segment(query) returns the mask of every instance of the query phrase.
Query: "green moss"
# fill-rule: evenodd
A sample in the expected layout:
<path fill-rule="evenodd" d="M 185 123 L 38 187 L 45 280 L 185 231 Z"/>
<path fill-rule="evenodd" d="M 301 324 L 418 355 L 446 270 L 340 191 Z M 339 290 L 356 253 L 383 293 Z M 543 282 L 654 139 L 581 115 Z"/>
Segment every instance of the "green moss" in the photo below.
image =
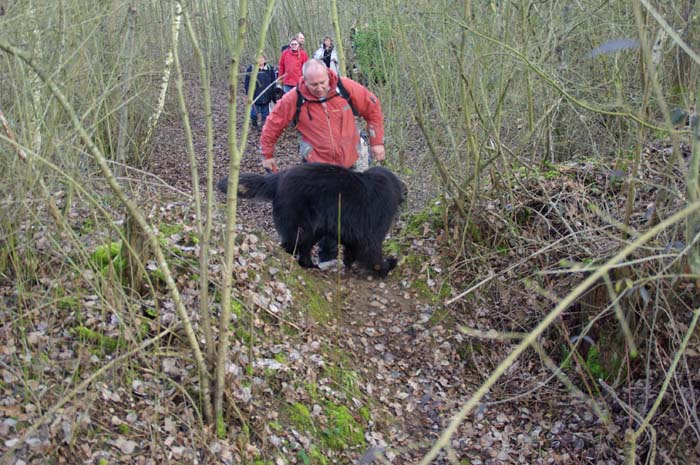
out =
<path fill-rule="evenodd" d="M 425 299 L 431 299 L 433 292 L 430 288 L 425 280 L 421 279 L 415 279 L 411 284 L 411 289 L 417 292 L 420 298 Z"/>
<path fill-rule="evenodd" d="M 221 439 L 225 439 L 226 435 L 226 425 L 222 413 L 221 413 L 217 416 L 216 421 L 216 433 L 218 438 Z"/>
<path fill-rule="evenodd" d="M 158 315 L 158 311 L 154 308 L 150 308 L 146 307 L 142 309 L 144 316 L 148 317 L 146 318 L 155 319 Z"/>
<path fill-rule="evenodd" d="M 317 384 L 314 382 L 309 382 L 304 384 L 304 389 L 307 393 L 312 401 L 318 401 L 320 397 Z"/>
<path fill-rule="evenodd" d="M 283 426 L 278 422 L 276 421 L 272 421 L 268 423 L 269 428 L 273 431 L 281 431 L 283 430 Z"/>
<path fill-rule="evenodd" d="M 326 405 L 326 416 L 328 420 L 328 427 L 323 431 L 324 445 L 335 450 L 343 450 L 349 447 L 361 446 L 365 444 L 364 431 L 360 424 L 357 422 L 347 407 L 343 405 L 335 405 L 330 403 Z"/>
<path fill-rule="evenodd" d="M 342 392 L 351 397 L 361 397 L 362 394 L 359 389 L 358 376 L 354 371 L 343 368 L 341 365 L 331 364 L 324 369 L 324 374 L 331 379 Z"/>
<path fill-rule="evenodd" d="M 326 323 L 332 318 L 333 312 L 333 308 L 324 296 L 310 290 L 307 295 L 307 298 L 305 310 L 318 322 L 322 324 Z"/>
<path fill-rule="evenodd" d="M 596 379 L 600 378 L 604 379 L 606 378 L 605 371 L 601 363 L 600 357 L 600 353 L 599 349 L 595 346 L 591 346 L 588 352 L 586 359 L 586 364 L 592 376 Z"/>
<path fill-rule="evenodd" d="M 384 246 L 383 247 L 385 252 L 390 255 L 399 255 L 401 251 L 401 244 L 399 240 L 395 239 L 391 239 L 384 242 Z"/>
<path fill-rule="evenodd" d="M 245 313 L 244 309 L 240 302 L 232 298 L 230 306 L 232 315 L 235 315 L 237 321 L 231 321 L 229 327 L 234 333 L 236 338 L 241 341 L 246 345 L 252 342 L 254 335 L 249 332 L 250 328 L 249 321 L 249 315 Z"/>
<path fill-rule="evenodd" d="M 278 277 L 288 286 L 290 290 L 296 297 L 296 301 L 302 303 L 300 310 L 309 315 L 318 322 L 323 324 L 329 321 L 334 316 L 334 307 L 325 297 L 323 291 L 327 289 L 327 284 L 318 279 L 302 269 L 294 269 L 291 273 Z"/>
<path fill-rule="evenodd" d="M 97 463 L 99 465 L 109 465 L 109 463 L 107 459 L 103 457 L 99 459 Z"/>
<path fill-rule="evenodd" d="M 572 359 L 574 356 L 578 357 L 579 363 L 585 366 L 586 370 L 590 375 L 593 380 L 602 379 L 608 381 L 617 374 L 622 364 L 622 359 L 616 346 L 603 338 L 597 344 L 592 346 L 588 349 L 585 360 L 577 352 L 572 356 L 568 346 L 563 348 L 562 352 L 564 359 L 561 365 L 562 370 L 570 370 L 574 362 Z"/>
<path fill-rule="evenodd" d="M 230 305 L 232 314 L 236 316 L 238 319 L 242 319 L 244 315 L 244 309 L 242 305 L 239 301 L 235 299 L 231 299 L 231 303 Z"/>
<path fill-rule="evenodd" d="M 179 224 L 169 224 L 161 223 L 158 227 L 159 233 L 164 237 L 169 237 L 183 230 L 183 225 Z"/>
<path fill-rule="evenodd" d="M 410 236 L 419 235 L 419 236 L 423 235 L 424 230 L 424 226 L 427 222 L 433 230 L 443 228 L 444 206 L 441 201 L 436 201 L 429 207 L 408 217 L 406 223 L 403 233 Z"/>
<path fill-rule="evenodd" d="M 308 451 L 302 450 L 297 453 L 297 458 L 305 465 L 327 465 L 330 463 L 326 457 L 321 453 L 316 446 L 311 446 Z"/>
<path fill-rule="evenodd" d="M 68 310 L 74 310 L 80 308 L 80 298 L 73 296 L 66 296 L 58 299 L 57 304 L 58 308 Z"/>
<path fill-rule="evenodd" d="M 370 409 L 366 406 L 361 406 L 358 412 L 360 416 L 365 422 L 369 422 L 371 419 L 371 413 Z"/>
<path fill-rule="evenodd" d="M 112 269 L 117 276 L 121 276 L 125 270 L 126 262 L 124 258 L 121 254 L 122 244 L 121 242 L 111 242 L 97 247 L 90 257 L 90 261 L 106 276 Z"/>
<path fill-rule="evenodd" d="M 126 341 L 121 338 L 110 337 L 83 326 L 79 326 L 71 330 L 72 333 L 82 340 L 95 344 L 103 351 L 108 354 L 112 353 L 119 347 L 123 347 L 126 345 Z"/>
<path fill-rule="evenodd" d="M 111 242 L 97 247 L 90 257 L 92 262 L 100 268 L 105 268 L 116 258 L 120 256 L 121 252 L 121 242 Z"/>
<path fill-rule="evenodd" d="M 452 288 L 445 282 L 442 283 L 436 291 L 430 288 L 426 281 L 422 279 L 415 279 L 411 284 L 411 289 L 418 293 L 419 298 L 429 301 L 433 304 L 439 304 L 445 301 L 452 293 Z"/>
<path fill-rule="evenodd" d="M 309 410 L 305 405 L 298 402 L 290 404 L 287 411 L 290 422 L 298 429 L 309 432 L 314 432 L 315 429 L 311 414 Z"/>
<path fill-rule="evenodd" d="M 94 231 L 94 224 L 92 219 L 91 218 L 87 218 L 82 224 L 80 228 L 80 231 L 82 235 L 88 235 Z"/>
<path fill-rule="evenodd" d="M 320 450 L 316 446 L 312 446 L 309 451 L 310 458 L 311 460 L 310 465 L 327 465 L 331 463 Z"/>
<path fill-rule="evenodd" d="M 442 302 L 452 295 L 453 288 L 446 282 L 442 282 L 438 290 L 438 291 L 437 295 L 439 302 Z"/>
<path fill-rule="evenodd" d="M 125 423 L 122 423 L 118 425 L 118 430 L 120 434 L 127 435 L 131 432 L 131 429 L 129 425 Z"/>
<path fill-rule="evenodd" d="M 417 271 L 421 269 L 422 265 L 426 261 L 426 257 L 415 254 L 409 254 L 404 254 L 403 258 L 404 266 L 408 266 L 413 269 Z"/>

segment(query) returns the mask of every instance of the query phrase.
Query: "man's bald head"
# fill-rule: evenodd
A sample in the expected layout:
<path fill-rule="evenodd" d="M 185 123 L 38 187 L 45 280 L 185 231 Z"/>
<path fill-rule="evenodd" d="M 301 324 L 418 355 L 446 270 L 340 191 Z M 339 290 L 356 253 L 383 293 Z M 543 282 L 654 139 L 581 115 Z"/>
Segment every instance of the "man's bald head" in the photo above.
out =
<path fill-rule="evenodd" d="M 318 98 L 325 98 L 327 95 L 330 88 L 329 83 L 329 76 L 328 69 L 322 61 L 315 59 L 307 61 L 302 68 L 302 72 L 304 81 L 311 94 Z"/>

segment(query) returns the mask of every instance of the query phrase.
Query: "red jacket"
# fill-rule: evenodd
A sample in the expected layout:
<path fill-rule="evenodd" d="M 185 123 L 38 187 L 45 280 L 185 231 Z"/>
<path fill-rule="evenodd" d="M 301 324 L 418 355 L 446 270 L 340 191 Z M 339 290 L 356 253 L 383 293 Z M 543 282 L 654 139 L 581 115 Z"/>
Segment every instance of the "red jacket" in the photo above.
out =
<path fill-rule="evenodd" d="M 352 111 L 346 99 L 337 94 L 338 75 L 328 68 L 330 91 L 324 103 L 310 93 L 302 78 L 298 85 L 305 100 L 300 110 L 296 128 L 301 135 L 302 146 L 307 143 L 311 150 L 305 155 L 307 161 L 331 164 L 351 168 L 358 159 L 357 147 L 359 143 L 359 134 Z M 379 99 L 363 86 L 348 78 L 342 77 L 343 86 L 348 92 L 354 108 L 367 123 L 370 146 L 384 144 L 383 115 Z M 297 98 L 297 90 L 291 90 L 276 104 L 267 119 L 261 135 L 261 150 L 264 157 L 268 159 L 273 157 L 275 144 L 284 130 L 293 119 L 296 112 Z"/>
<path fill-rule="evenodd" d="M 302 66 L 308 59 L 307 53 L 299 46 L 299 51 L 295 53 L 291 48 L 288 48 L 283 51 L 280 57 L 278 70 L 278 74 L 282 79 L 282 84 L 292 86 L 296 85 L 299 80 L 302 76 Z"/>

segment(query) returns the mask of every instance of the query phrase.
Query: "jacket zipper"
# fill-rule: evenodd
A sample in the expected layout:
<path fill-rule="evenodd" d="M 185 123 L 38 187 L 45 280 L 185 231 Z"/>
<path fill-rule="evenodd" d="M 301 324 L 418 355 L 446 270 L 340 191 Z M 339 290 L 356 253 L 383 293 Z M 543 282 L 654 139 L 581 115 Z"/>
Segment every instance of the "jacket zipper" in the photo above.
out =
<path fill-rule="evenodd" d="M 325 114 L 330 138 L 333 154 L 334 159 L 336 160 L 336 164 L 342 164 L 338 154 L 333 136 L 330 120 L 330 117 L 328 112 L 327 103 L 322 101 L 322 106 Z"/>

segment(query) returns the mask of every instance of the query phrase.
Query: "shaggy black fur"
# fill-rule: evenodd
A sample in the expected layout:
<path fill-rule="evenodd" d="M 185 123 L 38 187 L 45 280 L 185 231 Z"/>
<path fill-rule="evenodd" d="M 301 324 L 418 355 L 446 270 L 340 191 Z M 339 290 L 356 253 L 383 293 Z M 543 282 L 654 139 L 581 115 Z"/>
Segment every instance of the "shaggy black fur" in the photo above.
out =
<path fill-rule="evenodd" d="M 297 254 L 299 264 L 303 267 L 314 267 L 311 257 L 312 247 L 323 238 L 338 238 L 338 213 L 340 204 L 340 242 L 344 248 L 343 261 L 347 268 L 357 261 L 382 278 L 396 266 L 397 261 L 395 257 L 382 258 L 382 243 L 404 198 L 405 186 L 393 173 L 383 167 L 374 167 L 362 173 L 327 164 L 308 163 L 266 176 L 250 173 L 242 173 L 239 178 L 238 196 L 242 198 L 272 201 L 274 223 L 281 240 L 282 247 L 290 254 Z M 224 178 L 216 186 L 226 193 L 228 180 Z"/>

